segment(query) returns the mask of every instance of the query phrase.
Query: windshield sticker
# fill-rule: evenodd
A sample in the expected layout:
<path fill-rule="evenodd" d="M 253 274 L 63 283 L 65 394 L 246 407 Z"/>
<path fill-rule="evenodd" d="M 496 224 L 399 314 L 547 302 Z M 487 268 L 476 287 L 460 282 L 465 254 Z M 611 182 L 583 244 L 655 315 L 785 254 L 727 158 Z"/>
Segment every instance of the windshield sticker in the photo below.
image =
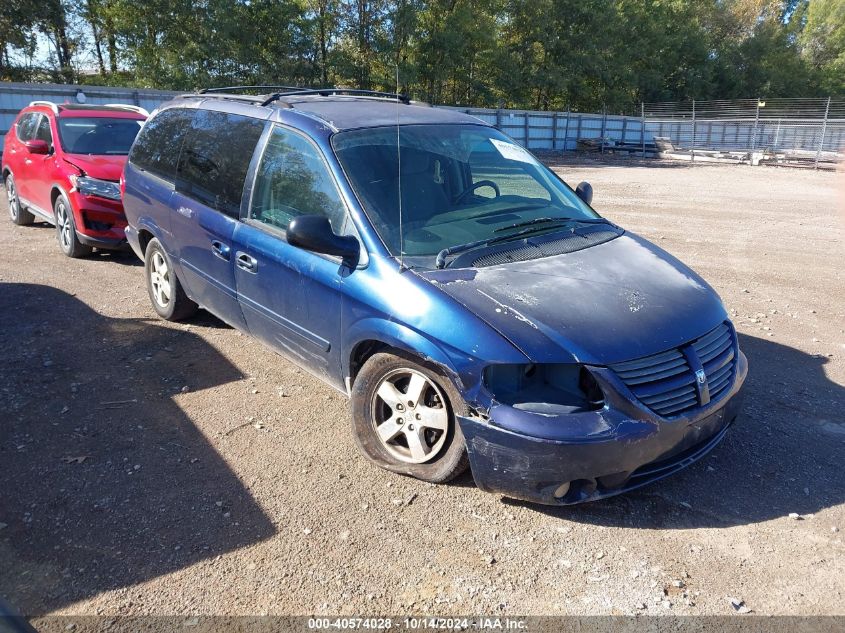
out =
<path fill-rule="evenodd" d="M 531 154 L 521 147 L 514 144 L 491 138 L 490 141 L 498 151 L 505 159 L 534 164 L 535 160 Z"/>

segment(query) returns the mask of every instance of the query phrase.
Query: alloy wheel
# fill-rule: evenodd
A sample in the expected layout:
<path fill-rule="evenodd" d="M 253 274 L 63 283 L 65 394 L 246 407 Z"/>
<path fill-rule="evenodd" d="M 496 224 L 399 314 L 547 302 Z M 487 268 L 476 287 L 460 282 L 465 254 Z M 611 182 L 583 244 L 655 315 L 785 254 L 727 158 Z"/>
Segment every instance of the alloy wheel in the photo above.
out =
<path fill-rule="evenodd" d="M 166 308 L 170 302 L 171 296 L 170 271 L 164 256 L 157 251 L 152 254 L 150 273 L 150 281 L 153 296 L 157 304 L 162 308 Z"/>
<path fill-rule="evenodd" d="M 17 220 L 19 211 L 19 202 L 16 193 L 15 185 L 13 180 L 10 177 L 6 182 L 6 191 L 8 202 L 9 213 L 12 219 L 13 220 Z"/>
<path fill-rule="evenodd" d="M 72 232 L 74 229 L 65 202 L 60 199 L 56 205 L 56 219 L 61 247 L 66 251 L 71 249 L 73 236 Z"/>
<path fill-rule="evenodd" d="M 391 371 L 381 381 L 373 397 L 373 426 L 382 445 L 394 458 L 407 463 L 425 463 L 436 457 L 444 447 L 449 429 L 449 413 L 445 399 L 439 387 L 423 374 L 415 370 L 402 368 Z"/>

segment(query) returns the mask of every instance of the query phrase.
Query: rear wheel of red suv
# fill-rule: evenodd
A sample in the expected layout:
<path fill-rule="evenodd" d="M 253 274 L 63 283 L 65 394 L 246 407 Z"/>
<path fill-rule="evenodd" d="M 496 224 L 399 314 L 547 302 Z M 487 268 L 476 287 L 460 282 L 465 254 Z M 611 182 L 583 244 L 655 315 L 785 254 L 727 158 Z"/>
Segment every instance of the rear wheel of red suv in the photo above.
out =
<path fill-rule="evenodd" d="M 194 314 L 199 307 L 186 295 L 166 253 L 158 239 L 154 238 L 149 243 L 145 251 L 145 274 L 148 292 L 153 306 L 159 316 L 170 321 L 176 321 L 188 318 Z"/>
<path fill-rule="evenodd" d="M 72 258 L 80 258 L 91 254 L 93 250 L 90 246 L 84 245 L 79 239 L 77 234 L 72 210 L 69 203 L 61 193 L 57 198 L 54 204 L 54 217 L 56 222 L 57 236 L 60 248 L 64 254 Z"/>
<path fill-rule="evenodd" d="M 8 174 L 5 180 L 5 186 L 7 197 L 9 214 L 12 221 L 18 225 L 30 225 L 34 220 L 34 215 L 22 207 L 20 201 L 12 174 Z"/>

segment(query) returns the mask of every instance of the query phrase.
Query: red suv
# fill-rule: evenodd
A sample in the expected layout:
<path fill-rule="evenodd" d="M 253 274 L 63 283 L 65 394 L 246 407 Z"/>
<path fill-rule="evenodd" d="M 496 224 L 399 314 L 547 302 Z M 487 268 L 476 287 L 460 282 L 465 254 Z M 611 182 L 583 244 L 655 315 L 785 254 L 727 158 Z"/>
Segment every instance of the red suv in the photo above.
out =
<path fill-rule="evenodd" d="M 79 257 L 89 254 L 93 248 L 114 249 L 124 246 L 126 219 L 123 211 L 119 181 L 129 149 L 148 114 L 143 108 L 129 105 L 102 105 L 56 104 L 44 101 L 35 101 L 21 111 L 5 139 L 2 161 L 2 174 L 8 198 L 10 216 L 15 225 L 31 224 L 37 218 L 55 225 L 60 249 L 69 257 Z"/>

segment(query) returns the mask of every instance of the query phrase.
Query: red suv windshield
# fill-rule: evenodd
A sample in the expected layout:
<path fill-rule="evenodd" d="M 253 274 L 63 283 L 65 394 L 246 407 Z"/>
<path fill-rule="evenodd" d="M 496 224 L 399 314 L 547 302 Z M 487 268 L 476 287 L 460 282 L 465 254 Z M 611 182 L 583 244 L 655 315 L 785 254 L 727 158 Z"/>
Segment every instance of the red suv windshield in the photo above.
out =
<path fill-rule="evenodd" d="M 59 135 L 65 152 L 77 154 L 112 155 L 127 155 L 143 121 L 134 119 L 122 118 L 87 117 L 58 118 Z"/>

